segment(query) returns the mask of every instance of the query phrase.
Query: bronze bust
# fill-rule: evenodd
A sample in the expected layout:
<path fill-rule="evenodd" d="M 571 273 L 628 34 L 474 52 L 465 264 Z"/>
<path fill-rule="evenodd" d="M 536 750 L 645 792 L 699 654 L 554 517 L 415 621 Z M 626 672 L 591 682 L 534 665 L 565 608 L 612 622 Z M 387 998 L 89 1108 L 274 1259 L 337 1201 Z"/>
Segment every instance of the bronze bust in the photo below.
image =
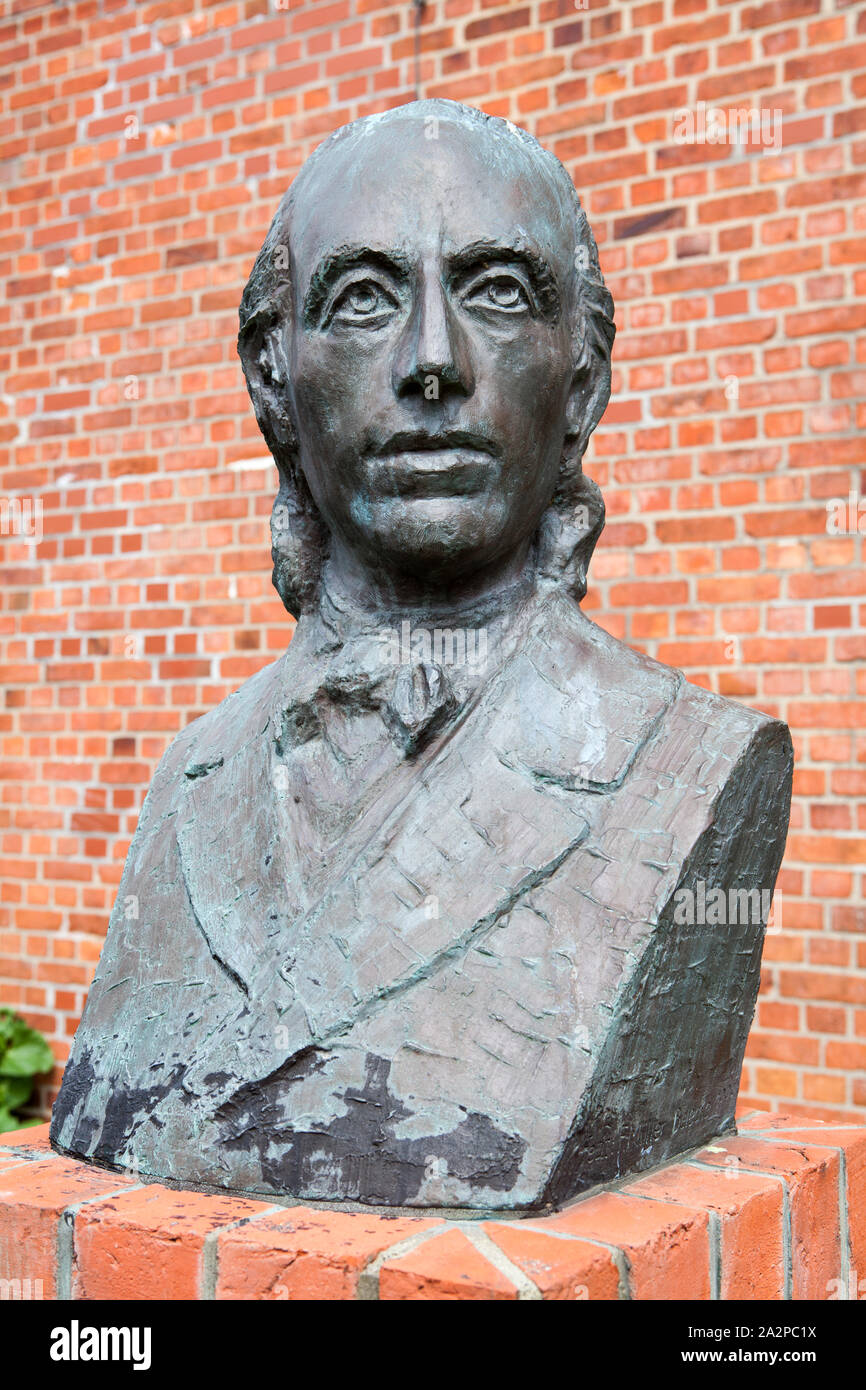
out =
<path fill-rule="evenodd" d="M 355 122 L 330 136 L 305 165 L 280 205 L 241 299 L 239 349 L 256 415 L 280 473 L 273 518 L 274 581 L 298 628 L 286 653 L 174 739 L 155 775 L 129 855 L 102 957 L 53 1116 L 52 1143 L 61 1151 L 147 1176 L 310 1200 L 489 1209 L 541 1207 L 697 1144 L 731 1125 L 742 1057 L 756 998 L 764 924 L 785 842 L 793 760 L 785 725 L 704 690 L 612 638 L 581 613 L 588 561 L 603 524 L 603 501 L 580 461 L 609 399 L 613 312 L 592 233 L 566 170 L 525 131 L 452 102 L 427 100 Z M 687 907 L 710 896 L 735 909 L 712 919 Z"/>

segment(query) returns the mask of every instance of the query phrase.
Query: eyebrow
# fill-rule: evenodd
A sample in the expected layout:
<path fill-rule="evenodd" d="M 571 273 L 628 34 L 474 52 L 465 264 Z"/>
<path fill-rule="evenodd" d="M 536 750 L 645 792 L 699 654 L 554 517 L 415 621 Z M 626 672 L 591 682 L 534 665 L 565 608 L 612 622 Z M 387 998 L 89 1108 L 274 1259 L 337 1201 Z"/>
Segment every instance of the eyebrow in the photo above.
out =
<path fill-rule="evenodd" d="M 449 269 L 452 275 L 465 274 L 492 262 L 515 263 L 521 265 L 528 275 L 543 312 L 552 317 L 558 315 L 560 307 L 560 293 L 555 273 L 546 258 L 523 242 L 515 243 L 505 243 L 481 239 L 448 258 Z"/>
<path fill-rule="evenodd" d="M 543 313 L 550 318 L 558 317 L 560 307 L 560 294 L 555 273 L 546 258 L 522 242 L 508 243 L 481 239 L 446 258 L 449 280 L 495 262 L 520 264 L 527 273 Z M 344 245 L 327 254 L 319 263 L 313 273 L 303 306 L 304 327 L 314 328 L 331 287 L 340 276 L 348 271 L 372 266 L 386 271 L 397 279 L 407 280 L 414 265 L 410 257 L 396 250 L 387 251 L 360 245 Z"/>
<path fill-rule="evenodd" d="M 342 246 L 327 254 L 318 264 L 312 276 L 303 307 L 303 318 L 306 328 L 314 326 L 324 302 L 334 281 L 347 271 L 368 266 L 374 266 L 387 272 L 399 279 L 405 279 L 413 268 L 410 258 L 397 251 L 386 252 L 369 247 L 348 245 Z"/>

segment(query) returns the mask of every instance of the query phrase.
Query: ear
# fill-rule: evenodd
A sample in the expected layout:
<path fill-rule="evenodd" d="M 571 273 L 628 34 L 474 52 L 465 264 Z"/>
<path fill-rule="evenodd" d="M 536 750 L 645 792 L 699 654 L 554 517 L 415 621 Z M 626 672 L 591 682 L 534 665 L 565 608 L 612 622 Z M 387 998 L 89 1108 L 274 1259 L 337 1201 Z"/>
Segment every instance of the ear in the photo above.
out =
<path fill-rule="evenodd" d="M 272 508 L 271 525 L 273 572 L 272 581 L 289 613 L 296 618 L 315 605 L 328 543 L 328 534 L 299 471 L 287 473 L 280 470 L 280 488 Z"/>
<path fill-rule="evenodd" d="M 276 390 L 286 385 L 288 381 L 288 366 L 281 321 L 275 321 L 267 326 L 261 336 L 256 362 L 263 384 Z"/>
<path fill-rule="evenodd" d="M 577 462 L 576 471 L 566 480 L 562 492 L 554 500 L 543 516 L 538 535 L 538 573 L 550 583 L 566 586 L 579 603 L 586 591 L 588 566 L 594 549 L 604 525 L 605 511 L 601 493 L 595 482 L 582 472 Z"/>
<path fill-rule="evenodd" d="M 602 416 L 610 395 L 611 374 L 609 364 L 602 355 L 592 351 L 585 336 L 574 343 L 574 367 L 569 395 L 566 405 L 566 427 L 563 455 L 557 491 L 542 520 L 538 536 L 539 573 L 550 582 L 566 585 L 579 603 L 586 591 L 589 561 L 604 525 L 605 511 L 600 488 L 582 471 L 581 461 L 592 433 Z"/>
<path fill-rule="evenodd" d="M 291 396 L 288 349 L 284 318 L 271 311 L 264 311 L 247 322 L 238 345 L 249 392 L 259 425 L 277 461 L 294 452 L 297 443 Z"/>
<path fill-rule="evenodd" d="M 585 452 L 590 436 L 602 418 L 610 397 L 611 381 L 610 367 L 596 355 L 590 352 L 584 343 L 575 367 L 566 409 L 566 437 L 576 445 L 577 457 L 581 458 Z"/>

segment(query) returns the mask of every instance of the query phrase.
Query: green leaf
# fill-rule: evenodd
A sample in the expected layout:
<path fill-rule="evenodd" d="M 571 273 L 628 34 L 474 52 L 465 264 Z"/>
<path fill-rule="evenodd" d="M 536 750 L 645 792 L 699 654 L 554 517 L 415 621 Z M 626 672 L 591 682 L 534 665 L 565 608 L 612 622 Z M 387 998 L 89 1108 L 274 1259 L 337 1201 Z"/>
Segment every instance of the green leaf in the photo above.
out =
<path fill-rule="evenodd" d="M 16 1046 L 22 1043 L 28 1042 L 33 1037 L 42 1037 L 27 1025 L 26 1021 L 18 1015 L 13 1015 L 12 1022 L 11 1045 Z"/>
<path fill-rule="evenodd" d="M 21 1016 L 8 1009 L 0 1009 L 0 1132 L 6 1132 L 40 1123 L 39 1119 L 23 1119 L 14 1113 L 29 1101 L 33 1091 L 33 1077 L 51 1070 L 54 1063 L 52 1051 L 42 1034 L 29 1026 Z"/>
<path fill-rule="evenodd" d="M 27 1029 L 28 1038 L 10 1046 L 0 1061 L 0 1076 L 27 1077 L 52 1070 L 54 1058 L 50 1048 L 44 1038 L 33 1030 Z"/>
<path fill-rule="evenodd" d="M 0 1108 L 17 1109 L 26 1104 L 32 1094 L 33 1086 L 31 1078 L 27 1077 L 0 1077 Z"/>

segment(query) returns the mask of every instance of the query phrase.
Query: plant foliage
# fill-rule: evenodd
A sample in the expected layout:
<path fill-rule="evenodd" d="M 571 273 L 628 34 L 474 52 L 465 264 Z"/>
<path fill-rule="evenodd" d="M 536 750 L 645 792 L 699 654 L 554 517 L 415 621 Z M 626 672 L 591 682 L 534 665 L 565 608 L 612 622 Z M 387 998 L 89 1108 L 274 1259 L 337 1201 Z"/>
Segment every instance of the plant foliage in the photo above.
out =
<path fill-rule="evenodd" d="M 31 1027 L 18 1015 L 7 1009 L 0 1009 L 0 1133 L 39 1123 L 36 1119 L 25 1120 L 13 1114 L 31 1099 L 35 1076 L 51 1071 L 54 1064 L 53 1054 L 44 1036 Z"/>

